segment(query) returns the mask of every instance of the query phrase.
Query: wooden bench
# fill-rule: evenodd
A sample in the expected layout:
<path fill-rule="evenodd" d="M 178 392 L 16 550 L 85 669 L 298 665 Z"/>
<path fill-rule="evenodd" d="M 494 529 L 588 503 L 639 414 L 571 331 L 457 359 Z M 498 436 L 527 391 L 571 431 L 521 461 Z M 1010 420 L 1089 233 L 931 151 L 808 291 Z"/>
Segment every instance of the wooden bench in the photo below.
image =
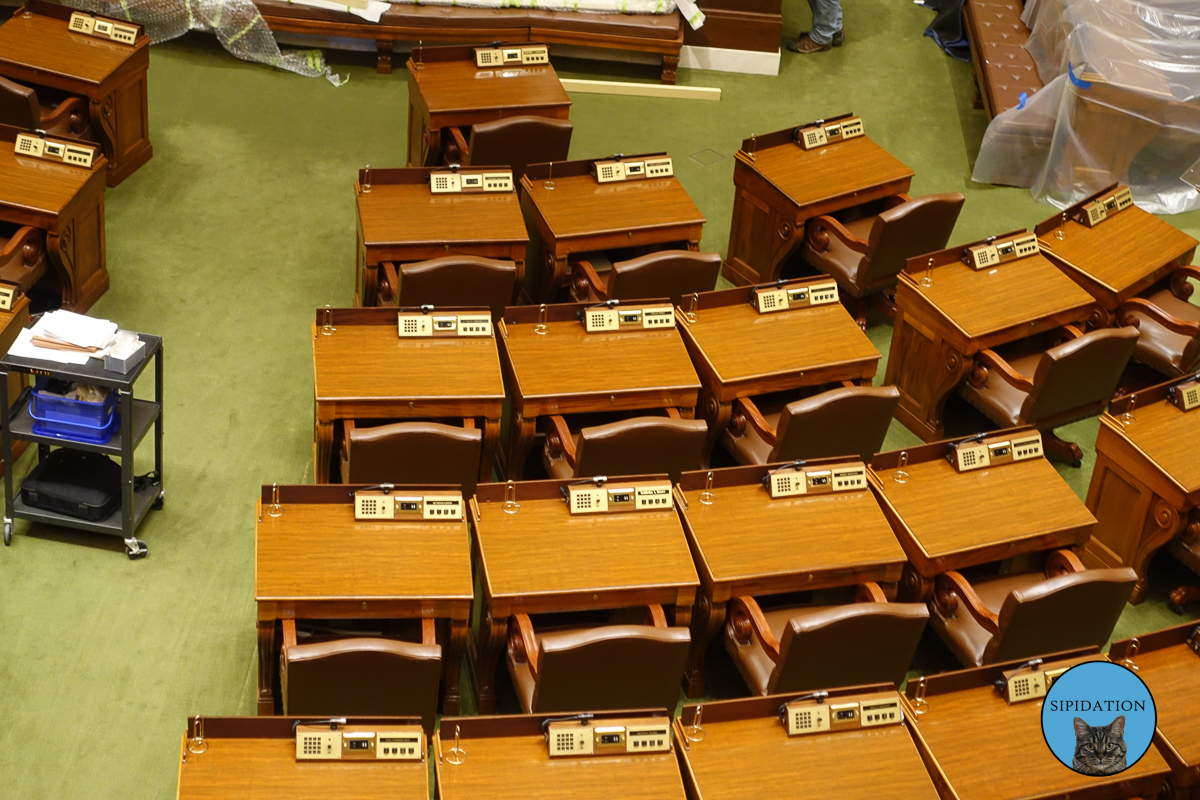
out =
<path fill-rule="evenodd" d="M 1031 95 L 1043 87 L 1033 58 L 1023 46 L 1032 32 L 1021 19 L 1023 8 L 1021 0 L 965 0 L 964 9 L 968 36 L 970 40 L 977 84 L 983 105 L 990 118 L 1019 105 L 1021 94 Z"/>

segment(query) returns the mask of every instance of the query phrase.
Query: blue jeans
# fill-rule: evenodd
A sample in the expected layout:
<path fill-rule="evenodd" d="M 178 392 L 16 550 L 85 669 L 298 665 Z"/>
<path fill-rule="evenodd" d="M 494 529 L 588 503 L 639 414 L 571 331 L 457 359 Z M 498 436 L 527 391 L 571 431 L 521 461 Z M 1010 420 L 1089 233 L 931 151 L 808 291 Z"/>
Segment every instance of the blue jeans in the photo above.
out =
<path fill-rule="evenodd" d="M 820 45 L 830 44 L 834 33 L 842 29 L 843 25 L 840 0 L 807 0 L 812 12 L 812 27 L 809 33 L 811 40 Z"/>

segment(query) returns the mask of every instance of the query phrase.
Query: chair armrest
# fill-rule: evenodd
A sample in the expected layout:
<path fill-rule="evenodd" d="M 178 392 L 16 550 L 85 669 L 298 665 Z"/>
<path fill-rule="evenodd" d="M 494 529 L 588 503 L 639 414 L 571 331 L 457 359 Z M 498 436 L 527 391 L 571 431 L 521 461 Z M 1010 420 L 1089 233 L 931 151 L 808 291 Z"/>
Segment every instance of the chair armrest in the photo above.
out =
<path fill-rule="evenodd" d="M 431 618 L 422 618 L 422 645 L 436 645 L 436 621 Z"/>
<path fill-rule="evenodd" d="M 844 245 L 853 251 L 864 255 L 868 253 L 868 243 L 856 237 L 837 220 L 829 216 L 820 216 L 808 221 L 806 229 L 806 238 L 810 246 L 818 252 L 824 252 L 828 249 L 831 235 L 842 241 Z"/>
<path fill-rule="evenodd" d="M 956 571 L 949 571 L 935 578 L 935 584 L 933 602 L 936 610 L 944 619 L 954 615 L 960 602 L 964 604 L 974 620 L 993 636 L 998 632 L 998 617 L 989 611 L 964 577 Z"/>
<path fill-rule="evenodd" d="M 536 680 L 538 646 L 530 618 L 527 614 L 515 614 L 510 618 L 509 635 L 509 640 L 515 660 L 519 663 L 527 664 L 531 674 Z"/>
<path fill-rule="evenodd" d="M 469 164 L 469 152 L 468 145 L 460 129 L 455 126 L 449 126 L 445 129 L 448 130 L 452 141 L 448 144 L 445 156 L 447 163 L 457 163 L 463 165 Z"/>
<path fill-rule="evenodd" d="M 1144 315 L 1173 333 L 1191 337 L 1200 336 L 1200 323 L 1178 319 L 1145 298 L 1131 298 L 1119 307 L 1117 317 L 1121 324 L 1138 327 L 1139 321 L 1131 312 L 1135 311 Z"/>
<path fill-rule="evenodd" d="M 867 582 L 858 585 L 855 597 L 855 603 L 888 603 L 887 599 L 881 587 L 876 582 Z"/>
<path fill-rule="evenodd" d="M 752 636 L 757 637 L 764 650 L 773 663 L 779 663 L 779 643 L 770 629 L 760 608 L 753 597 L 739 597 L 730 601 L 730 616 L 735 638 L 742 644 L 749 644 Z"/>
<path fill-rule="evenodd" d="M 646 612 L 646 618 L 644 624 L 657 628 L 667 628 L 668 626 L 664 610 L 660 604 L 648 604 Z"/>
<path fill-rule="evenodd" d="M 551 415 L 547 418 L 550 428 L 547 432 L 546 441 L 546 448 L 551 458 L 563 457 L 573 470 L 576 466 L 576 451 L 574 438 L 564 418 L 558 415 Z"/>
<path fill-rule="evenodd" d="M 382 262 L 380 267 L 382 274 L 378 289 L 378 295 L 380 304 L 399 305 L 400 280 L 397 268 L 393 262 Z"/>
<path fill-rule="evenodd" d="M 1086 568 L 1076 554 L 1070 550 L 1060 549 L 1050 553 L 1044 567 L 1044 572 L 1047 578 L 1052 578 L 1074 573 L 1085 572 Z"/>
<path fill-rule="evenodd" d="M 1060 330 L 1063 335 L 1063 342 L 1074 340 L 1080 338 L 1084 335 L 1083 331 L 1073 325 L 1068 324 L 1063 326 Z"/>
<path fill-rule="evenodd" d="M 883 201 L 885 210 L 889 210 L 912 200 L 911 196 L 904 193 L 899 193 L 886 198 Z"/>
<path fill-rule="evenodd" d="M 591 264 L 585 260 L 581 260 L 573 264 L 572 288 L 575 293 L 575 301 L 580 302 L 587 302 L 593 294 L 600 301 L 606 301 L 608 297 L 606 282 L 602 279 Z"/>
<path fill-rule="evenodd" d="M 1017 372 L 1002 358 L 996 353 L 988 348 L 979 352 L 975 358 L 975 366 L 970 373 L 969 381 L 973 387 L 980 388 L 985 385 L 990 371 L 998 373 L 1003 380 L 1015 388 L 1028 392 L 1032 392 L 1034 387 L 1032 378 L 1023 375 Z"/>
<path fill-rule="evenodd" d="M 671 419 L 681 419 L 680 413 L 677 407 L 666 407 L 664 410 L 666 416 Z"/>
<path fill-rule="evenodd" d="M 463 426 L 464 430 L 473 430 L 476 428 L 475 417 L 463 417 Z"/>
<path fill-rule="evenodd" d="M 67 128 L 72 134 L 82 132 L 85 128 L 90 115 L 88 101 L 81 97 L 73 96 L 64 100 L 48 114 L 43 115 L 40 127 L 45 130 L 49 130 L 57 128 L 65 122 L 68 123 Z"/>
<path fill-rule="evenodd" d="M 747 422 L 766 443 L 773 447 L 777 444 L 776 430 L 769 425 L 750 398 L 737 398 L 734 402 L 730 425 L 731 432 L 738 436 L 743 435 Z"/>
<path fill-rule="evenodd" d="M 355 430 L 355 422 L 351 419 L 347 419 L 343 421 L 343 436 L 341 444 L 341 453 L 343 462 L 348 464 L 349 460 L 349 442 L 351 433 Z"/>
<path fill-rule="evenodd" d="M 1194 265 L 1186 265 L 1178 268 L 1170 274 L 1170 286 L 1173 293 L 1181 299 L 1186 300 L 1192 295 L 1193 287 L 1186 281 L 1189 278 L 1200 281 L 1200 266 Z"/>

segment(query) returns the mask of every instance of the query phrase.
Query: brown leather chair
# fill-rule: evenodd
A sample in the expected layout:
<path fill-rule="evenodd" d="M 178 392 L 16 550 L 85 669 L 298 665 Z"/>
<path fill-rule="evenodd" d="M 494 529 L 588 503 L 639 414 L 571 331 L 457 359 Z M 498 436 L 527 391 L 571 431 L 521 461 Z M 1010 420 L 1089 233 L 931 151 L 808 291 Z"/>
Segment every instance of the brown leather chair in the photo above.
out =
<path fill-rule="evenodd" d="M 869 684 L 886 681 L 898 686 L 904 679 L 930 614 L 922 603 L 888 603 L 876 583 L 860 586 L 858 602 L 839 606 L 799 606 L 762 611 L 753 597 L 734 598 L 725 630 L 725 646 L 752 692 L 760 695 Z"/>
<path fill-rule="evenodd" d="M 625 301 L 669 297 L 673 305 L 680 305 L 684 296 L 714 290 L 722 261 L 720 253 L 699 253 L 686 250 L 661 250 L 615 264 L 602 275 L 585 259 L 574 264 L 571 291 L 573 302 L 601 302 L 611 299 Z"/>
<path fill-rule="evenodd" d="M 1070 325 L 1063 329 L 1069 340 L 1045 351 L 1039 350 L 1007 360 L 990 349 L 978 353 L 968 380 L 959 390 L 962 396 L 1002 429 L 1032 424 L 1042 432 L 1045 447 L 1070 459 L 1076 468 L 1081 465 L 1082 453 L 1079 447 L 1054 435 L 1052 428 L 1099 414 L 1104 409 L 1115 390 L 1138 339 L 1138 330 L 1133 327 L 1095 330 L 1085 335 Z"/>
<path fill-rule="evenodd" d="M 1200 365 L 1200 308 L 1188 301 L 1194 289 L 1186 278 L 1200 279 L 1200 268 L 1189 266 L 1177 270 L 1163 286 L 1157 287 L 1144 297 L 1130 299 L 1117 310 L 1117 318 L 1121 324 L 1136 327 L 1140 334 L 1132 359 L 1170 377 L 1178 377 L 1195 371 Z"/>
<path fill-rule="evenodd" d="M 87 99 L 73 96 L 68 97 L 55 106 L 44 106 L 39 103 L 37 92 L 31 88 L 0 77 L 0 123 L 6 124 L 26 130 L 42 130 L 51 135 L 88 138 L 92 135 Z"/>
<path fill-rule="evenodd" d="M 512 170 L 514 181 L 519 181 L 526 171 L 528 164 L 567 161 L 573 125 L 570 121 L 537 116 L 515 116 L 472 125 L 469 145 L 458 127 L 447 128 L 450 138 L 445 151 L 445 162 L 479 166 L 509 166 Z"/>
<path fill-rule="evenodd" d="M 582 428 L 577 432 L 570 429 L 565 418 L 551 415 L 542 460 L 550 477 L 556 479 L 642 474 L 668 474 L 672 481 L 678 481 L 681 472 L 698 469 L 707 434 L 707 424 L 701 420 L 688 420 L 675 417 L 636 417 L 608 424 Z"/>
<path fill-rule="evenodd" d="M 474 427 L 474 420 L 466 418 L 462 428 L 446 424 L 424 421 L 400 422 L 368 428 L 358 428 L 352 420 L 346 420 L 342 456 L 342 482 L 352 484 L 440 484 L 461 485 L 465 495 L 473 495 L 481 470 L 482 432 Z"/>
<path fill-rule="evenodd" d="M 830 216 L 819 216 L 808 221 L 802 255 L 809 264 L 835 279 L 842 293 L 858 299 L 857 319 L 864 328 L 867 297 L 891 289 L 908 258 L 945 249 L 964 202 L 964 196 L 958 193 L 928 195 L 914 199 L 901 194 L 887 199 L 887 208 L 878 215 L 865 217 L 844 224 Z M 883 309 L 894 316 L 889 302 Z"/>
<path fill-rule="evenodd" d="M 16 285 L 20 287 L 22 293 L 27 293 L 45 274 L 47 267 L 47 261 L 44 230 L 26 226 L 18 228 L 8 236 L 0 226 L 0 282 Z"/>
<path fill-rule="evenodd" d="M 432 731 L 437 710 L 442 668 L 441 646 L 437 645 L 433 620 L 422 620 L 422 640 L 420 644 L 381 638 L 346 638 L 298 645 L 295 620 L 284 620 L 280 664 L 283 713 L 291 716 L 320 718 L 354 716 L 420 716 L 427 731 Z"/>
<path fill-rule="evenodd" d="M 899 391 L 895 386 L 877 387 L 844 386 L 777 407 L 773 404 L 760 408 L 751 398 L 740 398 L 735 401 L 730 425 L 722 439 L 728 452 L 742 465 L 776 463 L 836 456 L 858 456 L 867 461 L 880 450 L 899 400 Z"/>
<path fill-rule="evenodd" d="M 529 616 L 517 613 L 510 620 L 507 664 L 524 713 L 552 713 L 565 711 L 640 708 L 666 708 L 674 711 L 690 646 L 690 633 L 686 627 L 668 627 L 661 606 L 654 605 L 648 608 L 649 625 L 610 625 L 535 633 Z"/>
<path fill-rule="evenodd" d="M 930 623 L 964 666 L 970 667 L 1025 658 L 1087 646 L 1102 646 L 1107 642 L 1133 590 L 1138 574 L 1130 568 L 1086 570 L 1071 551 L 1056 551 L 1048 561 L 1045 572 L 997 575 L 971 584 L 959 572 L 948 572 L 936 577 Z"/>
<path fill-rule="evenodd" d="M 448 256 L 417 262 L 397 265 L 385 261 L 381 266 L 379 293 L 379 305 L 397 305 L 405 307 L 415 307 L 423 305 L 468 307 L 485 306 L 491 309 L 493 320 L 499 320 L 505 307 L 512 304 L 521 277 L 514 262 L 470 256 Z"/>

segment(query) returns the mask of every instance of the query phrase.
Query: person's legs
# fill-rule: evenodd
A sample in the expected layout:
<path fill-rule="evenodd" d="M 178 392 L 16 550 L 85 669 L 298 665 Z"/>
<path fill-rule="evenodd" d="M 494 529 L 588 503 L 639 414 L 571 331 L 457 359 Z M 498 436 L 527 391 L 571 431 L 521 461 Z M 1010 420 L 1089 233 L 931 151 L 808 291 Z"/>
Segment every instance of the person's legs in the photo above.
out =
<path fill-rule="evenodd" d="M 807 36 L 814 42 L 826 49 L 832 43 L 834 35 L 842 31 L 843 24 L 840 0 L 808 0 L 812 13 L 813 25 Z"/>

